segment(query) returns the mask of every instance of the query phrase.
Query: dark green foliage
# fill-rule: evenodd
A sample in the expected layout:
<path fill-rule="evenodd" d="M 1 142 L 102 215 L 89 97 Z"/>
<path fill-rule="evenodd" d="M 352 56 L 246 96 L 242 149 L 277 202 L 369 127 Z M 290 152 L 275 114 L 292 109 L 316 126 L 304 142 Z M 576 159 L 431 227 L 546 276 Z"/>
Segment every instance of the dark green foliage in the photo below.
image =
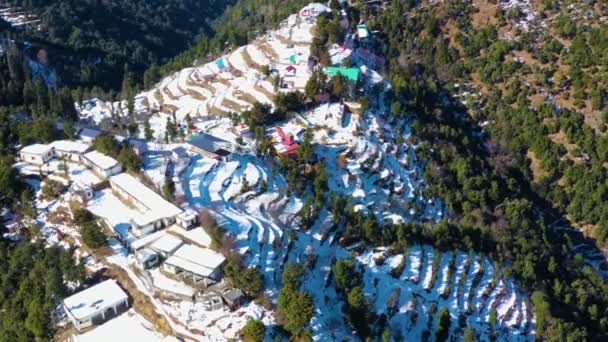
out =
<path fill-rule="evenodd" d="M 307 293 L 299 291 L 301 283 L 300 277 L 304 274 L 305 269 L 302 265 L 294 263 L 288 263 L 284 269 L 282 277 L 282 286 L 280 290 L 278 299 L 280 314 L 282 318 L 283 326 L 290 333 L 297 336 L 303 334 L 308 324 L 314 313 L 314 304 L 310 295 Z"/>
<path fill-rule="evenodd" d="M 0 204 L 10 205 L 18 200 L 21 187 L 18 176 L 18 172 L 13 166 L 14 161 L 12 157 L 8 156 L 0 156 Z"/>
<path fill-rule="evenodd" d="M 51 319 L 51 312 L 56 306 L 68 293 L 65 285 L 65 281 L 82 281 L 84 274 L 83 264 L 76 266 L 73 259 L 72 251 L 66 251 L 56 247 L 46 247 L 43 242 L 33 244 L 25 242 L 16 244 L 9 244 L 0 240 L 0 266 L 3 270 L 0 275 L 0 341 L 42 341 L 51 340 L 53 330 Z"/>
<path fill-rule="evenodd" d="M 304 96 L 300 91 L 296 91 L 284 93 L 278 92 L 275 96 L 274 101 L 277 111 L 283 113 L 283 118 L 287 113 L 294 112 L 298 112 L 302 110 L 304 105 Z"/>
<path fill-rule="evenodd" d="M 449 311 L 445 308 L 441 308 L 438 314 L 437 318 L 437 322 L 436 335 L 437 341 L 445 341 L 449 334 L 449 330 L 451 322 L 450 315 Z"/>
<path fill-rule="evenodd" d="M 266 332 L 266 328 L 264 324 L 259 320 L 249 319 L 245 325 L 240 332 L 241 336 L 245 342 L 263 342 Z"/>
<path fill-rule="evenodd" d="M 228 260 L 224 270 L 225 275 L 230 285 L 241 290 L 247 297 L 254 298 L 261 294 L 264 288 L 264 282 L 262 274 L 256 268 L 245 268 L 242 264 L 240 256 L 236 254 L 230 254 L 227 259 Z"/>
<path fill-rule="evenodd" d="M 221 15 L 227 5 L 234 1 L 207 0 L 203 1 L 188 0 L 148 1 L 138 0 L 122 2 L 112 1 L 101 2 L 69 0 L 55 0 L 51 1 L 12 1 L 17 5 L 24 6 L 40 16 L 42 31 L 31 30 L 21 31 L 10 29 L 12 35 L 19 39 L 35 42 L 33 55 L 40 46 L 48 50 L 52 66 L 57 69 L 63 81 L 71 85 L 98 86 L 117 89 L 120 85 L 124 70 L 130 70 L 141 76 L 144 70 L 154 63 L 162 63 L 191 45 L 198 35 L 212 33 L 211 21 Z M 149 84 L 156 75 L 153 69 L 147 77 Z"/>
<path fill-rule="evenodd" d="M 118 142 L 114 138 L 111 134 L 102 133 L 94 139 L 93 145 L 94 149 L 100 152 L 109 156 L 117 156 L 120 151 L 120 147 Z"/>
<path fill-rule="evenodd" d="M 65 186 L 61 183 L 57 181 L 50 179 L 46 179 L 43 184 L 42 188 L 41 189 L 42 194 L 46 200 L 50 200 L 57 199 L 58 196 L 65 190 Z"/>
<path fill-rule="evenodd" d="M 80 227 L 80 233 L 83 241 L 89 248 L 96 249 L 102 247 L 106 245 L 106 237 L 104 233 L 102 228 L 96 218 L 91 212 L 86 209 L 78 208 L 73 214 L 74 219 L 74 223 Z"/>
<path fill-rule="evenodd" d="M 175 202 L 175 184 L 172 177 L 166 177 L 162 189 L 163 196 L 168 200 L 172 202 Z"/>
<path fill-rule="evenodd" d="M 140 170 L 142 164 L 141 157 L 137 155 L 137 153 L 131 147 L 127 145 L 123 145 L 120 149 L 120 151 L 116 158 L 126 170 L 135 172 Z"/>

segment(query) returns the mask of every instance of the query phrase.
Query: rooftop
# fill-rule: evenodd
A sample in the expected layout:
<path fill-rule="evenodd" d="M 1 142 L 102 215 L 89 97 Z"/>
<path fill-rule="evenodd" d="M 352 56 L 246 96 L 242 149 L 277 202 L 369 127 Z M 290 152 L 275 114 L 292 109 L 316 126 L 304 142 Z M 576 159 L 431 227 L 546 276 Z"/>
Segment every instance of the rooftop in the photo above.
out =
<path fill-rule="evenodd" d="M 352 81 L 358 81 L 360 76 L 360 70 L 359 68 L 337 67 L 331 66 L 323 69 L 325 74 L 332 76 L 339 74 L 346 78 L 347 80 Z"/>
<path fill-rule="evenodd" d="M 31 144 L 33 145 L 26 146 L 21 149 L 20 152 L 25 153 L 39 155 L 45 154 L 49 152 L 53 148 L 49 145 L 43 144 Z"/>
<path fill-rule="evenodd" d="M 84 138 L 93 139 L 100 135 L 101 133 L 101 131 L 94 129 L 87 128 L 83 128 L 78 132 L 78 136 L 82 139 Z"/>
<path fill-rule="evenodd" d="M 109 279 L 64 299 L 63 303 L 72 316 L 78 320 L 84 319 L 105 309 L 123 301 L 128 300 L 128 296 L 117 284 L 115 280 Z"/>
<path fill-rule="evenodd" d="M 211 250 L 206 248 L 202 248 L 189 244 L 185 244 L 179 248 L 176 252 L 165 261 L 166 263 L 196 274 L 201 276 L 208 277 L 219 267 L 226 261 L 224 256 Z"/>
<path fill-rule="evenodd" d="M 171 234 L 166 234 L 154 242 L 150 246 L 151 249 L 161 252 L 168 253 L 173 253 L 177 249 L 183 245 L 183 241 L 177 237 Z"/>
<path fill-rule="evenodd" d="M 206 133 L 200 133 L 191 137 L 191 138 L 187 143 L 200 149 L 213 153 L 222 150 L 231 150 L 231 143 L 227 141 Z"/>
<path fill-rule="evenodd" d="M 177 218 L 184 221 L 191 221 L 197 218 L 198 214 L 196 211 L 190 208 L 189 208 L 180 213 Z"/>
<path fill-rule="evenodd" d="M 162 218 L 171 217 L 175 216 L 181 213 L 181 209 L 166 200 L 161 196 L 142 183 L 136 178 L 126 173 L 122 173 L 111 177 L 109 179 L 113 184 L 127 193 L 134 199 L 147 209 L 140 217 L 134 217 L 133 219 L 137 224 L 144 225 Z"/>
<path fill-rule="evenodd" d="M 50 146 L 58 150 L 67 152 L 78 153 L 84 153 L 90 149 L 90 146 L 86 144 L 80 142 L 67 140 L 58 140 L 51 143 Z"/>
<path fill-rule="evenodd" d="M 118 165 L 119 163 L 117 160 L 102 153 L 97 151 L 93 151 L 84 155 L 85 158 L 102 169 L 106 170 L 114 167 Z"/>

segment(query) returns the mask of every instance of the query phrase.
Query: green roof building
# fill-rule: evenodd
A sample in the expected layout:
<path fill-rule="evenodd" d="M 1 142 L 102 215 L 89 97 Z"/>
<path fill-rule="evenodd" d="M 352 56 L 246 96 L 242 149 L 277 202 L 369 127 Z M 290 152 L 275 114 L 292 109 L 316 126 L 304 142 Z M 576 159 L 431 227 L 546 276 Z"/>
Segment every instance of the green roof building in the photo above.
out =
<path fill-rule="evenodd" d="M 346 78 L 347 80 L 351 81 L 356 82 L 359 80 L 360 76 L 360 70 L 359 68 L 337 67 L 330 66 L 323 69 L 323 70 L 326 75 L 333 76 L 339 74 Z"/>

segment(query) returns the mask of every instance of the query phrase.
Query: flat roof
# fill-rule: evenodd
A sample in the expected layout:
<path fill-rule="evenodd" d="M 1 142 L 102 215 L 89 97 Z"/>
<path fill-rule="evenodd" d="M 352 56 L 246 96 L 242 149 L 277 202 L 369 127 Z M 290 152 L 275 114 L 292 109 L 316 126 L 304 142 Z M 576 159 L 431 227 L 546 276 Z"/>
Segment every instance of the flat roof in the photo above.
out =
<path fill-rule="evenodd" d="M 226 260 L 224 256 L 211 250 L 206 248 L 202 248 L 189 244 L 185 244 L 179 248 L 176 252 L 165 261 L 166 263 L 201 276 L 208 277 Z"/>
<path fill-rule="evenodd" d="M 153 233 L 149 234 L 134 241 L 130 243 L 130 247 L 134 250 L 138 250 L 151 244 L 166 234 L 166 230 L 160 230 Z"/>
<path fill-rule="evenodd" d="M 128 299 L 127 295 L 117 284 L 115 280 L 109 279 L 73 295 L 63 300 L 64 305 L 69 312 L 75 319 L 80 320 L 87 318 L 91 316 Z"/>
<path fill-rule="evenodd" d="M 190 221 L 194 219 L 198 216 L 198 213 L 194 210 L 190 208 L 189 208 L 185 210 L 177 216 L 178 219 L 186 221 Z"/>
<path fill-rule="evenodd" d="M 117 160 L 102 153 L 97 151 L 93 151 L 88 153 L 83 156 L 97 166 L 105 170 L 110 169 L 118 165 L 119 163 Z"/>
<path fill-rule="evenodd" d="M 33 154 L 38 155 L 42 155 L 47 153 L 51 151 L 52 147 L 50 145 L 44 144 L 33 144 L 24 147 L 19 151 L 22 153 Z"/>
<path fill-rule="evenodd" d="M 160 238 L 152 243 L 149 248 L 162 252 L 167 253 L 172 253 L 184 244 L 183 240 L 171 234 L 165 234 Z"/>
<path fill-rule="evenodd" d="M 323 69 L 324 73 L 329 75 L 332 76 L 339 74 L 346 78 L 347 80 L 352 81 L 358 81 L 360 76 L 360 70 L 359 68 L 339 67 L 330 66 Z"/>
<path fill-rule="evenodd" d="M 207 151 L 211 153 L 215 153 L 220 150 L 226 150 L 228 153 L 231 148 L 231 143 L 227 141 L 212 135 L 204 133 L 198 133 L 190 138 L 187 143 L 192 146 Z"/>
<path fill-rule="evenodd" d="M 58 140 L 51 143 L 50 146 L 58 150 L 67 152 L 80 153 L 84 153 L 90 149 L 90 146 L 87 144 L 75 141 L 67 140 Z"/>
<path fill-rule="evenodd" d="M 181 213 L 183 210 L 171 203 L 139 181 L 138 179 L 126 173 L 122 173 L 111 177 L 109 179 L 113 184 L 124 191 L 147 209 L 142 215 L 141 217 L 134 217 L 133 219 L 137 224 L 144 225 L 162 218 L 173 217 Z"/>
<path fill-rule="evenodd" d="M 83 128 L 78 132 L 78 136 L 82 138 L 83 137 L 85 137 L 93 139 L 100 135 L 102 132 L 99 130 L 88 128 Z"/>

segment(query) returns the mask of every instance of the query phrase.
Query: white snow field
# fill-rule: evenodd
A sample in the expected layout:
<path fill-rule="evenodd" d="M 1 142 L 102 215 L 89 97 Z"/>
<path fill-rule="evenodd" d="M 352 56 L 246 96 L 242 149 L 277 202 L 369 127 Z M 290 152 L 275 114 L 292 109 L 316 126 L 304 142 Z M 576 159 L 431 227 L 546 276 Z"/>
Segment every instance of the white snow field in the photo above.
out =
<path fill-rule="evenodd" d="M 164 336 L 156 331 L 153 325 L 132 309 L 96 328 L 80 335 L 73 336 L 76 342 L 92 342 L 119 341 L 126 339 L 134 341 L 159 342 L 178 342 L 176 338 Z"/>

